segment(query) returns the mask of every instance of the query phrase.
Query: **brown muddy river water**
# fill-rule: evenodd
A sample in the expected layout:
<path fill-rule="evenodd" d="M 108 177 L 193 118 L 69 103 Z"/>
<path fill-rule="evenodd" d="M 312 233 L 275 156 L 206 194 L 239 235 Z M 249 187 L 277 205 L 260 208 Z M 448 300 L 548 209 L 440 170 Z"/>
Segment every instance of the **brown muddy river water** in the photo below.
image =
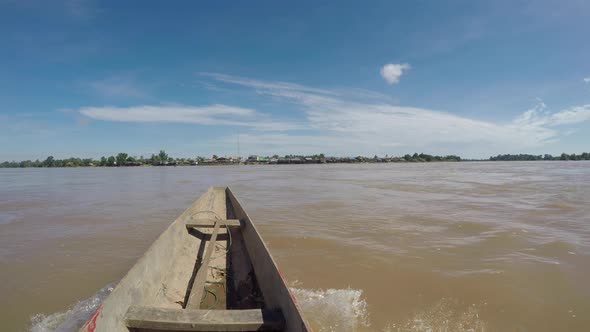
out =
<path fill-rule="evenodd" d="M 230 185 L 254 220 L 298 298 L 310 323 L 319 331 L 590 331 L 590 162 L 544 162 L 393 164 L 146 168 L 0 169 L 0 331 L 74 331 L 159 234 L 210 185 Z"/>

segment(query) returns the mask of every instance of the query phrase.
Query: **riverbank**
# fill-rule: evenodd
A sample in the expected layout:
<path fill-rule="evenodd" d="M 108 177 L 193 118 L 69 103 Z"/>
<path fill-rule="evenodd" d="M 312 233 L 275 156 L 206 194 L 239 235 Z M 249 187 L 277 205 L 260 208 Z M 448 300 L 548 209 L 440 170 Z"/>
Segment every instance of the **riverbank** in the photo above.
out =
<path fill-rule="evenodd" d="M 103 157 L 99 160 L 75 158 L 57 159 L 51 156 L 43 161 L 38 160 L 12 161 L 7 161 L 0 163 L 0 168 L 31 168 L 54 167 L 127 167 L 150 166 L 217 166 L 240 165 L 270 165 L 293 164 L 341 164 L 364 163 L 396 163 L 453 162 L 502 161 L 569 161 L 590 160 L 590 153 L 572 154 L 563 153 L 557 157 L 549 154 L 540 155 L 522 154 L 508 154 L 493 156 L 487 159 L 467 159 L 454 155 L 438 156 L 421 153 L 407 154 L 402 157 L 388 156 L 380 157 L 376 155 L 372 157 L 359 156 L 355 157 L 326 157 L 322 154 L 309 156 L 295 155 L 287 155 L 283 157 L 276 155 L 271 157 L 250 155 L 246 160 L 240 157 L 219 157 L 215 155 L 211 158 L 198 157 L 194 159 L 188 158 L 171 158 L 163 150 L 157 155 L 153 155 L 149 158 L 129 156 L 125 153 L 120 153 L 116 156 Z"/>

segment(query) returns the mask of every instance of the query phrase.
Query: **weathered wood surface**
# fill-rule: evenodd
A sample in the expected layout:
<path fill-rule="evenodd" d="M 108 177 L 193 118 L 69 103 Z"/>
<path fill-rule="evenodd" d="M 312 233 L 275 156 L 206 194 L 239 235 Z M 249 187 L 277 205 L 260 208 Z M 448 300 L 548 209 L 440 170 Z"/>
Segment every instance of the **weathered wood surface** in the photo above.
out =
<path fill-rule="evenodd" d="M 285 326 L 284 331 L 297 332 L 311 330 L 303 318 L 299 307 L 294 296 L 290 292 L 286 283 L 267 247 L 251 220 L 231 190 L 227 188 L 227 196 L 233 208 L 233 212 L 236 218 L 242 221 L 242 235 L 260 288 L 263 294 L 265 303 L 267 309 L 280 310 L 285 320 Z"/>
<path fill-rule="evenodd" d="M 204 261 L 203 256 L 210 257 L 208 266 L 202 268 L 208 291 L 218 287 L 222 290 L 233 291 L 231 305 L 225 291 L 219 291 L 219 297 L 215 296 L 216 303 L 210 305 L 206 301 L 202 302 L 203 307 L 246 309 L 264 308 L 273 311 L 280 310 L 284 319 L 284 331 L 310 331 L 304 320 L 271 256 L 251 221 L 229 188 L 221 187 L 211 187 L 165 230 L 130 270 L 81 329 L 85 332 L 129 332 L 123 317 L 130 306 L 152 307 L 161 310 L 191 310 L 182 308 L 188 304 L 190 297 L 189 288 L 194 285 L 200 270 L 196 263 Z M 215 225 L 216 221 L 218 226 L 187 229 L 187 223 Z M 201 301 L 196 294 L 190 306 L 200 310 Z M 224 223 L 232 223 L 239 220 L 241 227 L 226 227 Z M 245 292 L 248 298 L 255 298 L 255 301 L 246 302 L 240 294 Z M 207 244 L 211 244 L 212 253 L 202 255 L 207 249 Z M 233 236 L 235 245 L 228 247 L 228 243 Z M 228 272 L 228 267 L 231 267 L 231 278 Z M 198 281 L 199 289 L 203 289 Z"/>
<path fill-rule="evenodd" d="M 169 309 L 149 307 L 131 306 L 125 316 L 125 323 L 127 327 L 137 329 L 142 329 L 172 331 L 278 331 L 282 330 L 284 323 L 280 312 L 259 309 L 241 310 L 193 310 Z"/>
<path fill-rule="evenodd" d="M 228 225 L 226 226 L 233 227 L 239 227 L 241 222 L 237 219 L 226 219 L 222 220 L 216 219 L 199 219 L 194 221 L 189 221 L 186 223 L 186 227 L 189 228 L 210 228 L 214 227 L 216 222 L 220 223 L 223 226 Z"/>
<path fill-rule="evenodd" d="M 196 272 L 188 286 L 191 292 L 185 305 L 186 308 L 199 309 L 204 291 L 205 283 L 211 283 L 223 285 L 222 289 L 225 289 L 225 276 L 227 272 L 226 260 L 227 242 L 213 241 L 213 234 L 217 232 L 219 234 L 228 232 L 226 227 L 219 228 L 224 225 L 218 224 L 215 227 L 215 220 L 227 220 L 227 211 L 225 187 L 211 187 L 208 192 L 210 192 L 202 209 L 192 214 L 190 218 L 186 223 L 208 224 L 213 223 L 213 229 L 199 229 L 200 233 L 211 234 L 209 241 L 210 243 L 207 247 L 206 252 L 201 261 L 201 265 Z M 225 305 L 225 294 L 218 294 L 220 305 Z M 211 257 L 206 265 L 202 264 L 208 257 Z"/>
<path fill-rule="evenodd" d="M 191 291 L 186 308 L 189 309 L 199 309 L 201 301 L 204 291 L 205 283 L 207 279 L 208 272 L 210 259 L 215 247 L 216 243 L 217 236 L 219 231 L 220 223 L 215 221 L 215 226 L 204 257 L 199 267 L 196 276 L 192 285 Z"/>

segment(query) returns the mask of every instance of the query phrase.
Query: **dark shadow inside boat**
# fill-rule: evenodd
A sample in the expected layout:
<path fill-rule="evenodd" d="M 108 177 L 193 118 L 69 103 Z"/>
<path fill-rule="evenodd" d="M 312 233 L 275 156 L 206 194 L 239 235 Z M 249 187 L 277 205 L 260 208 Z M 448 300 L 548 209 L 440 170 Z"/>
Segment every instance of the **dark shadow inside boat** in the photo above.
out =
<path fill-rule="evenodd" d="M 226 277 L 227 285 L 231 285 L 227 290 L 227 309 L 248 309 L 265 308 L 264 298 L 260 289 L 244 240 L 241 228 L 229 228 L 230 241 L 228 254 L 226 258 L 228 273 Z M 239 219 L 231 202 L 226 195 L 226 203 L 227 219 Z"/>

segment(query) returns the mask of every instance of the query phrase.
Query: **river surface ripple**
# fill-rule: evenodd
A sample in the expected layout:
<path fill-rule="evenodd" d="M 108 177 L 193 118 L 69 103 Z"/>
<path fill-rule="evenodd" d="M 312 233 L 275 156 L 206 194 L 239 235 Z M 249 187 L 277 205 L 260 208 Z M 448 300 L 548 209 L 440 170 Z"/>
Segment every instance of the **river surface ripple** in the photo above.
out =
<path fill-rule="evenodd" d="M 590 331 L 590 162 L 554 162 L 495 162 L 400 164 L 306 165 L 203 167 L 171 167 L 44 169 L 0 169 L 0 320 L 3 331 L 63 331 L 75 329 L 174 218 L 212 185 L 230 185 L 259 228 L 314 327 L 320 331 Z"/>

